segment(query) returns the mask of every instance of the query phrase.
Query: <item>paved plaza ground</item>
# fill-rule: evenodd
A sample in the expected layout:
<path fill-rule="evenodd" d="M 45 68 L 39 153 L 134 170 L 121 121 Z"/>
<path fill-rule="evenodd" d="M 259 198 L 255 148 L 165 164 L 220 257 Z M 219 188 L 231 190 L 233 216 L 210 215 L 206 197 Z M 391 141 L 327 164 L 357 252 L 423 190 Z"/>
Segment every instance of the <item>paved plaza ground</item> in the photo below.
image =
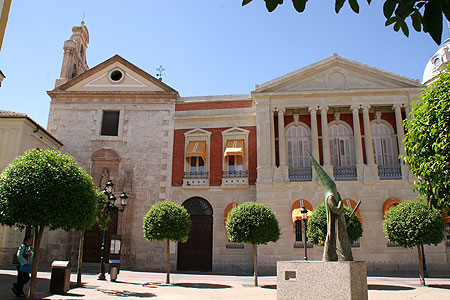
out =
<path fill-rule="evenodd" d="M 110 282 L 107 274 L 107 281 L 101 281 L 97 280 L 98 275 L 92 269 L 82 277 L 83 287 L 75 288 L 76 274 L 72 272 L 71 279 L 71 288 L 67 295 L 52 295 L 48 292 L 50 284 L 50 271 L 38 272 L 37 299 L 85 299 L 94 300 L 120 299 L 124 300 L 141 299 L 187 300 L 212 299 L 223 299 L 276 300 L 276 276 L 259 276 L 259 287 L 252 287 L 253 276 L 216 275 L 212 274 L 187 274 L 175 273 L 171 274 L 171 285 L 164 284 L 166 273 L 151 272 L 121 271 L 116 282 Z M 400 299 L 439 300 L 450 299 L 450 278 L 427 278 L 428 287 L 419 287 L 417 278 L 381 277 L 368 277 L 369 300 L 395 300 Z M 18 299 L 12 294 L 11 285 L 16 279 L 16 271 L 11 269 L 0 269 L 0 300 Z"/>

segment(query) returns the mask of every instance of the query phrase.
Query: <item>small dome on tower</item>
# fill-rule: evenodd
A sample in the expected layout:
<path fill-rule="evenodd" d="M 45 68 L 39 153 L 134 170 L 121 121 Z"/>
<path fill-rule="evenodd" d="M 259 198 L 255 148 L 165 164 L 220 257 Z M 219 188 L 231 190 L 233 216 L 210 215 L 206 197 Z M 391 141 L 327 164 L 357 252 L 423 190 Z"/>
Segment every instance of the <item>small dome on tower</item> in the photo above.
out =
<path fill-rule="evenodd" d="M 434 78 L 438 75 L 441 69 L 449 63 L 450 59 L 450 39 L 447 39 L 439 48 L 435 53 L 430 59 L 427 64 L 424 71 L 423 78 L 423 83 L 428 84 L 432 82 Z"/>

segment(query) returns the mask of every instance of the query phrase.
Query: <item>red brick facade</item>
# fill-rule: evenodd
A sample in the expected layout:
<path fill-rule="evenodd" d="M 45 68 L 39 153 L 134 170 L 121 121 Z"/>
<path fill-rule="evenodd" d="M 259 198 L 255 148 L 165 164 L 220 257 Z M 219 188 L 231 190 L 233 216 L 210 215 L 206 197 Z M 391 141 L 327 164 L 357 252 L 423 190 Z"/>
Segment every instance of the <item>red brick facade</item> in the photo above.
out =
<path fill-rule="evenodd" d="M 223 143 L 222 132 L 232 127 L 228 127 L 226 128 L 201 128 L 204 130 L 211 132 L 210 143 L 212 144 L 207 146 L 210 150 L 210 163 L 209 170 L 210 174 L 209 178 L 210 182 L 210 186 L 220 186 L 222 183 L 223 151 Z M 182 186 L 184 174 L 184 164 L 185 138 L 184 133 L 192 129 L 182 129 L 174 131 L 173 165 L 172 176 L 172 186 Z M 248 140 L 248 153 L 245 154 L 248 156 L 248 162 L 249 184 L 254 185 L 256 181 L 257 153 L 256 142 L 256 126 L 251 126 L 247 127 L 239 127 L 249 131 Z"/>
<path fill-rule="evenodd" d="M 204 102 L 182 103 L 178 103 L 174 106 L 176 111 L 188 111 L 216 109 L 220 109 L 241 108 L 247 108 L 252 107 L 252 100 L 238 100 L 234 101 L 212 101 Z"/>

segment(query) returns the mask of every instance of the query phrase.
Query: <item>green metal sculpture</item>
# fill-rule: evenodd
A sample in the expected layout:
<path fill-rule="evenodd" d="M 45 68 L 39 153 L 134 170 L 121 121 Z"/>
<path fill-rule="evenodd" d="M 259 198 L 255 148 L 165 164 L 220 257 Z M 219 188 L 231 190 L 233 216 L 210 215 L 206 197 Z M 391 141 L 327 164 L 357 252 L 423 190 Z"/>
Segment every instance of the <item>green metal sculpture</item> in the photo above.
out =
<path fill-rule="evenodd" d="M 325 203 L 327 214 L 327 234 L 324 246 L 323 261 L 353 261 L 350 241 L 348 236 L 346 223 L 344 213 L 344 205 L 335 183 L 325 171 L 313 157 L 309 152 L 310 158 L 322 185 L 325 195 Z"/>

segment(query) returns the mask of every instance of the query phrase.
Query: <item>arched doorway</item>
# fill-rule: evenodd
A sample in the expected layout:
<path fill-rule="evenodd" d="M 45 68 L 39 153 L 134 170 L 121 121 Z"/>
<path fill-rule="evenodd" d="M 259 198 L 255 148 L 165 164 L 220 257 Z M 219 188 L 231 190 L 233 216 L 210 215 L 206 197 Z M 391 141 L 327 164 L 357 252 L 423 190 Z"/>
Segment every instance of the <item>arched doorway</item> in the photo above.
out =
<path fill-rule="evenodd" d="M 187 200 L 182 204 L 191 216 L 192 227 L 188 239 L 186 243 L 178 243 L 177 268 L 179 270 L 202 271 L 212 271 L 212 252 L 213 230 L 213 211 L 209 202 L 202 198 L 198 197 L 194 197 Z"/>

